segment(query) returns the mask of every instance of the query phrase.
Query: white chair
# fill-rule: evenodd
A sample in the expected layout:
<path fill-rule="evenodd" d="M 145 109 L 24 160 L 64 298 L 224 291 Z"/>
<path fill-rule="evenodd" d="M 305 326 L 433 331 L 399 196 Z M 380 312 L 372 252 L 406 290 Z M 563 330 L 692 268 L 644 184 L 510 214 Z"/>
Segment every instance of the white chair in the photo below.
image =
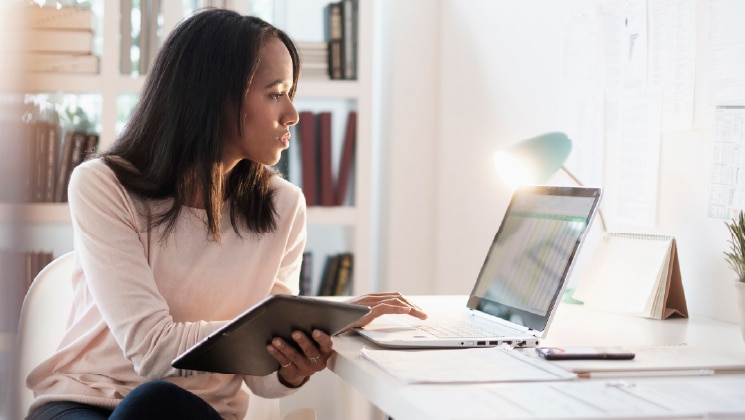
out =
<path fill-rule="evenodd" d="M 73 252 L 68 252 L 55 259 L 40 271 L 29 288 L 24 300 L 20 315 L 17 339 L 17 372 L 18 408 L 20 414 L 25 415 L 34 397 L 32 391 L 26 387 L 25 380 L 30 371 L 54 352 L 64 333 L 68 314 L 70 313 L 73 292 L 70 280 L 74 258 Z"/>
<path fill-rule="evenodd" d="M 54 352 L 64 333 L 68 315 L 71 309 L 73 291 L 70 280 L 75 253 L 71 251 L 56 258 L 37 275 L 25 296 L 20 316 L 17 340 L 17 368 L 18 412 L 25 415 L 34 397 L 32 391 L 26 387 L 25 380 L 31 370 Z M 252 395 L 246 419 L 278 420 L 280 418 L 279 399 L 264 399 Z M 284 415 L 283 420 L 316 420 L 316 415 L 314 409 L 298 409 Z"/>

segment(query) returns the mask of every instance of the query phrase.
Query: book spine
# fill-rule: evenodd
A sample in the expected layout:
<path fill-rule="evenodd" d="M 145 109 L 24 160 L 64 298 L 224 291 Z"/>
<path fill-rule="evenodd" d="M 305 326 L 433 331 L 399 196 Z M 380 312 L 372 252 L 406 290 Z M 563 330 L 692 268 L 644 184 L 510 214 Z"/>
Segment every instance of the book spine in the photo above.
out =
<path fill-rule="evenodd" d="M 73 132 L 67 132 L 64 137 L 64 141 L 62 145 L 62 151 L 59 160 L 59 169 L 57 175 L 57 180 L 55 188 L 54 202 L 61 202 L 66 201 L 66 191 L 68 178 L 67 177 L 70 166 L 70 162 L 72 157 L 73 136 Z"/>
<path fill-rule="evenodd" d="M 352 280 L 353 258 L 353 254 L 349 253 L 343 253 L 339 255 L 339 260 L 336 275 L 334 291 L 333 295 L 340 296 L 348 294 L 351 289 Z"/>
<path fill-rule="evenodd" d="M 302 256 L 299 283 L 299 294 L 303 296 L 308 296 L 313 294 L 312 289 L 312 273 L 313 275 L 312 267 L 313 269 L 312 260 L 312 253 L 309 251 L 305 251 Z"/>
<path fill-rule="evenodd" d="M 92 53 L 93 32 L 90 30 L 64 30 L 42 29 L 30 29 L 27 31 L 28 43 L 27 41 L 28 51 L 88 54 Z"/>
<path fill-rule="evenodd" d="M 315 117 L 313 113 L 309 111 L 303 111 L 299 113 L 299 124 L 301 151 L 302 179 L 302 187 L 305 197 L 307 206 L 313 206 L 317 204 L 316 148 L 315 131 Z"/>
<path fill-rule="evenodd" d="M 343 16 L 343 40 L 344 44 L 343 51 L 343 79 L 353 80 L 357 78 L 357 59 L 356 55 L 357 47 L 357 42 L 358 0 L 343 0 L 342 6 Z"/>
<path fill-rule="evenodd" d="M 344 205 L 346 199 L 351 177 L 354 159 L 356 139 L 356 122 L 357 116 L 356 111 L 350 111 L 347 118 L 347 122 L 338 175 L 338 181 L 336 190 L 334 203 L 338 206 Z"/>
<path fill-rule="evenodd" d="M 33 186 L 33 202 L 43 202 L 45 195 L 45 191 L 44 191 L 46 184 L 45 180 L 46 170 L 45 168 L 47 160 L 48 150 L 48 146 L 46 130 L 47 123 L 39 122 L 35 124 L 34 138 L 35 148 Z"/>
<path fill-rule="evenodd" d="M 54 124 L 46 124 L 46 160 L 44 170 L 44 197 L 43 201 L 53 203 L 56 183 L 58 144 L 58 126 Z"/>
<path fill-rule="evenodd" d="M 86 135 L 85 147 L 83 153 L 82 162 L 89 159 L 96 155 L 98 147 L 99 139 L 99 134 L 91 133 Z"/>
<path fill-rule="evenodd" d="M 93 14 L 91 8 L 73 7 L 66 7 L 58 9 L 55 7 L 28 7 L 24 12 L 24 17 L 27 21 L 27 28 L 42 29 L 90 30 L 93 28 Z"/>
<path fill-rule="evenodd" d="M 326 15 L 325 24 L 326 40 L 328 43 L 328 57 L 329 77 L 332 79 L 343 79 L 344 75 L 343 64 L 344 55 L 343 57 L 343 30 L 342 1 L 328 4 L 325 11 Z"/>
<path fill-rule="evenodd" d="M 320 195 L 321 199 L 320 204 L 323 206 L 334 206 L 334 186 L 332 166 L 332 143 L 331 132 L 332 116 L 331 112 L 322 112 L 318 114 L 319 148 L 320 187 Z"/>
<path fill-rule="evenodd" d="M 318 296 L 331 296 L 335 293 L 336 285 L 337 271 L 340 259 L 339 255 L 328 255 L 326 259 L 321 285 L 320 284 Z"/>

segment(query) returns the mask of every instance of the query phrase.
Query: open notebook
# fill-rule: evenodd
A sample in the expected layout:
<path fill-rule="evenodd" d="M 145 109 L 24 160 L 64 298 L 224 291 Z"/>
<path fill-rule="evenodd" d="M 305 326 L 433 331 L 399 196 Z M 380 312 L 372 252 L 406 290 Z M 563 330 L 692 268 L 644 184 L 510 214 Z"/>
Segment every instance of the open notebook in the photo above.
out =
<path fill-rule="evenodd" d="M 516 347 L 532 347 L 537 345 L 545 333 L 553 316 L 587 230 L 597 210 L 601 195 L 600 188 L 586 187 L 529 186 L 520 188 L 515 191 L 486 257 L 465 307 L 440 313 L 428 313 L 428 319 L 423 321 L 408 317 L 385 317 L 355 331 L 377 344 L 388 347 L 416 348 L 437 347 L 473 347 L 494 346 L 506 343 Z"/>

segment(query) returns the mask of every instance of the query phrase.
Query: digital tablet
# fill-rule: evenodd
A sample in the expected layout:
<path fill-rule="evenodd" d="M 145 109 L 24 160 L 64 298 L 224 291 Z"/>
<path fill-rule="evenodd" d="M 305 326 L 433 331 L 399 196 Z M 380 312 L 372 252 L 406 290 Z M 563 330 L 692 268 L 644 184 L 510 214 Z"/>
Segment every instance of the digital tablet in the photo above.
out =
<path fill-rule="evenodd" d="M 250 308 L 173 360 L 172 364 L 174 368 L 221 373 L 240 374 L 260 376 L 269 374 L 279 369 L 279 364 L 268 352 L 266 348 L 273 337 L 280 337 L 294 346 L 295 341 L 291 339 L 291 333 L 296 330 L 301 330 L 309 336 L 313 329 L 320 329 L 331 335 L 335 334 L 356 321 L 369 312 L 370 307 L 315 298 L 290 295 L 272 295 Z"/>

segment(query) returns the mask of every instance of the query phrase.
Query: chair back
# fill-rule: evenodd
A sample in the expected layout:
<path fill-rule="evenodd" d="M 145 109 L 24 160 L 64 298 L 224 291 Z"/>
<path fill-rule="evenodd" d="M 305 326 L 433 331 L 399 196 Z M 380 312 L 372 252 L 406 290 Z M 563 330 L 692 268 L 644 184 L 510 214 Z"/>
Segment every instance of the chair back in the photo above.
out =
<path fill-rule="evenodd" d="M 54 353 L 62 339 L 72 304 L 73 291 L 71 281 L 71 276 L 75 252 L 71 251 L 56 258 L 39 272 L 29 288 L 24 299 L 19 320 L 16 357 L 17 367 L 17 396 L 18 412 L 25 415 L 34 397 L 32 391 L 26 387 L 26 377 L 37 365 Z"/>

